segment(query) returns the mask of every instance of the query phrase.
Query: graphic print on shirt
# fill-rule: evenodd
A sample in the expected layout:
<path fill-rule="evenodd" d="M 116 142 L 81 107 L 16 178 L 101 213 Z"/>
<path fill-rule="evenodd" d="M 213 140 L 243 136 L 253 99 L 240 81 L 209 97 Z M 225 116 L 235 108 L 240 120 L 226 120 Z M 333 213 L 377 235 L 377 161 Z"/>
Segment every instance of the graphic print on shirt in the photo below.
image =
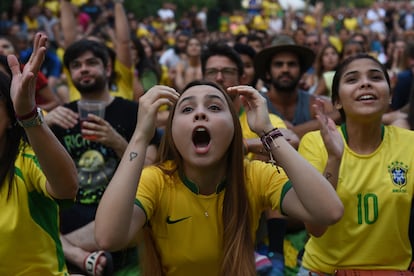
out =
<path fill-rule="evenodd" d="M 115 171 L 117 164 L 117 160 L 113 158 L 109 158 L 105 161 L 104 156 L 98 150 L 92 149 L 87 149 L 81 156 L 77 164 L 79 184 L 79 202 L 85 204 L 98 203 Z"/>

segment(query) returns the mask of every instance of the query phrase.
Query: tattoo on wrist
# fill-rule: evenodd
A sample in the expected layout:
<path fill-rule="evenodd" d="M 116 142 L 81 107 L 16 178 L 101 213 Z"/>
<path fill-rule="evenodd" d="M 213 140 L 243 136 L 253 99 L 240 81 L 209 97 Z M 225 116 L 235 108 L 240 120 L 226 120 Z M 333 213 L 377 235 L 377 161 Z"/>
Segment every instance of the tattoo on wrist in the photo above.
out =
<path fill-rule="evenodd" d="M 130 161 L 131 161 L 137 157 L 138 155 L 138 153 L 134 152 L 130 152 L 129 157 L 130 157 Z"/>
<path fill-rule="evenodd" d="M 328 181 L 332 178 L 332 174 L 328 172 L 325 173 L 325 177 Z"/>

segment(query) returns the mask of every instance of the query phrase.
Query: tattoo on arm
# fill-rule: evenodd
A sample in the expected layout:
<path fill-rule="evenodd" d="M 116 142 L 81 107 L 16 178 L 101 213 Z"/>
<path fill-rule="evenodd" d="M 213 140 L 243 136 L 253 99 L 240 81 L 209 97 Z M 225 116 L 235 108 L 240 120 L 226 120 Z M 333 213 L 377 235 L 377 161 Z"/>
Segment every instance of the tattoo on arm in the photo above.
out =
<path fill-rule="evenodd" d="M 328 172 L 325 173 L 325 177 L 328 181 L 332 178 L 332 174 Z"/>
<path fill-rule="evenodd" d="M 134 152 L 130 152 L 129 157 L 130 157 L 130 161 L 131 161 L 137 157 L 138 155 L 138 153 Z"/>

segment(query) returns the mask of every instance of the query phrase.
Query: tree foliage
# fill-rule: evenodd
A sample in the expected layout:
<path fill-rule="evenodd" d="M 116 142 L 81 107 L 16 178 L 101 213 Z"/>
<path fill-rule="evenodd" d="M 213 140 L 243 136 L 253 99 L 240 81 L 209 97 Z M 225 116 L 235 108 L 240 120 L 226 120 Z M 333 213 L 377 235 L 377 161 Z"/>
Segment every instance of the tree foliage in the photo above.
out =
<path fill-rule="evenodd" d="M 321 1 L 324 2 L 324 6 L 329 10 L 333 9 L 337 9 L 338 7 L 355 8 L 365 8 L 370 6 L 377 0 L 339 0 L 335 1 L 329 0 L 325 0 Z"/>
<path fill-rule="evenodd" d="M 176 14 L 178 19 L 185 11 L 187 11 L 194 5 L 199 8 L 204 6 L 224 11 L 230 12 L 241 8 L 241 0 L 169 0 L 169 2 L 176 4 L 177 8 Z M 153 0 L 147 1 L 125 0 L 125 6 L 127 10 L 132 12 L 139 18 L 143 18 L 151 15 L 155 16 L 158 10 L 166 0 Z M 312 4 L 318 1 L 323 1 L 327 9 L 335 9 L 339 7 L 357 8 L 370 6 L 376 0 L 338 0 L 334 1 L 330 0 L 305 0 L 307 3 Z M 8 11 L 14 0 L 2 0 L 0 3 L 0 11 Z M 22 0 L 25 8 L 36 2 L 36 0 Z"/>
<path fill-rule="evenodd" d="M 194 5 L 199 8 L 204 6 L 230 12 L 241 8 L 241 0 L 171 0 L 169 1 L 177 5 L 177 15 L 180 16 L 183 12 L 188 10 Z M 134 13 L 138 18 L 142 18 L 151 15 L 156 15 L 157 10 L 162 6 L 162 4 L 166 0 L 152 0 L 148 2 L 144 1 L 129 0 L 125 0 L 125 4 L 126 8 Z M 338 0 L 334 1 L 330 0 L 305 0 L 309 4 L 313 4 L 318 1 L 324 2 L 325 6 L 328 10 L 335 9 L 339 7 L 355 8 L 368 7 L 377 0 Z"/>

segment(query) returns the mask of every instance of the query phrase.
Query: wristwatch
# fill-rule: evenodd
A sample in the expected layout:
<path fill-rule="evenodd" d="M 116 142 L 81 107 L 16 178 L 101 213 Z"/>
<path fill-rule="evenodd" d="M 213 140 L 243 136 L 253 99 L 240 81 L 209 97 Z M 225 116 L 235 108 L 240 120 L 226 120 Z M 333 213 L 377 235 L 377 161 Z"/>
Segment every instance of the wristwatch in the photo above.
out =
<path fill-rule="evenodd" d="M 284 136 L 278 128 L 275 128 L 270 131 L 266 133 L 260 138 L 262 142 L 264 148 L 267 152 L 271 152 L 271 145 L 276 138 L 279 137 Z"/>
<path fill-rule="evenodd" d="M 27 128 L 41 125 L 44 121 L 42 110 L 39 108 L 37 108 L 36 112 L 33 117 L 26 119 L 17 119 L 18 124 L 24 128 Z"/>

